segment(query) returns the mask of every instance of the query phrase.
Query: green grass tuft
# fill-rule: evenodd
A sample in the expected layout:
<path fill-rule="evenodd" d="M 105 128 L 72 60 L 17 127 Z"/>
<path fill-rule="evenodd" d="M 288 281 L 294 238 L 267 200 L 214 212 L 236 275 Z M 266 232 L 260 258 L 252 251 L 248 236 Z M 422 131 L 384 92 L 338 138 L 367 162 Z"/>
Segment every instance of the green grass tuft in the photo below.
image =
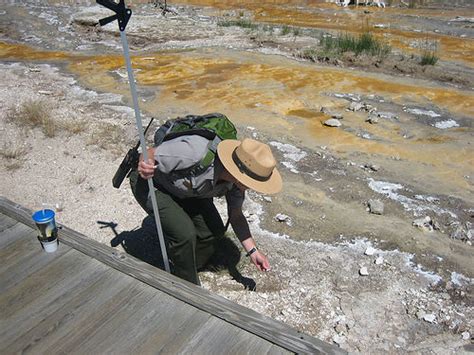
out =
<path fill-rule="evenodd" d="M 437 54 L 438 52 L 438 43 L 439 42 L 427 39 L 422 43 L 421 47 L 423 50 L 421 55 L 420 64 L 423 66 L 430 65 L 434 65 L 438 62 L 439 58 Z"/>
<path fill-rule="evenodd" d="M 439 59 L 435 52 L 427 51 L 423 53 L 421 58 L 420 63 L 422 66 L 431 65 L 435 65 L 438 61 Z"/>
<path fill-rule="evenodd" d="M 289 26 L 285 25 L 284 25 L 281 30 L 281 35 L 286 36 L 284 35 L 288 35 L 290 33 L 291 29 Z"/>
<path fill-rule="evenodd" d="M 217 22 L 218 26 L 226 27 L 230 27 L 235 26 L 248 29 L 252 29 L 253 30 L 258 29 L 259 26 L 251 21 L 247 19 L 239 19 L 235 20 L 226 20 Z"/>
<path fill-rule="evenodd" d="M 328 53 L 341 54 L 347 52 L 352 52 L 356 55 L 367 54 L 374 56 L 385 57 L 391 52 L 391 48 L 388 44 L 384 43 L 375 37 L 369 32 L 365 32 L 357 37 L 349 34 L 340 35 L 336 37 L 326 36 L 321 38 L 321 45 L 324 51 Z"/>

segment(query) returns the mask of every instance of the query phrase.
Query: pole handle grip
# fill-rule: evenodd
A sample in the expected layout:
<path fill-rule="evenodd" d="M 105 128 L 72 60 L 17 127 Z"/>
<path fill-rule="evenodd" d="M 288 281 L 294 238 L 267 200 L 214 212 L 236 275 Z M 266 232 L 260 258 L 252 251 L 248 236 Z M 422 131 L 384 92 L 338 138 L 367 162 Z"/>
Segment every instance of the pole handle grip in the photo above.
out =
<path fill-rule="evenodd" d="M 125 7 L 125 3 L 124 0 L 119 0 L 119 4 L 111 0 L 96 0 L 97 3 L 113 11 L 116 14 L 103 19 L 99 20 L 99 25 L 103 26 L 117 19 L 118 21 L 120 31 L 124 31 L 132 14 L 131 10 Z"/>
<path fill-rule="evenodd" d="M 112 15 L 110 16 L 99 20 L 99 22 L 100 26 L 104 26 L 109 23 L 116 20 L 117 19 L 118 19 L 117 15 Z"/>

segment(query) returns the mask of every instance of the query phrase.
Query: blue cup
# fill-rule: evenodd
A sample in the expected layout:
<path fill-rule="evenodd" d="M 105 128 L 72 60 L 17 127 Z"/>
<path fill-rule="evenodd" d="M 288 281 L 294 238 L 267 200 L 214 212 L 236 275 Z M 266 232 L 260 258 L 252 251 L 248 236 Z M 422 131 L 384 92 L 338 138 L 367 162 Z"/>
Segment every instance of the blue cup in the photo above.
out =
<path fill-rule="evenodd" d="M 58 238 L 57 229 L 55 221 L 55 214 L 53 210 L 48 209 L 44 209 L 35 212 L 32 216 L 32 218 L 36 224 L 37 227 L 40 234 L 38 238 L 43 248 L 47 252 L 52 252 L 56 251 L 58 243 Z"/>

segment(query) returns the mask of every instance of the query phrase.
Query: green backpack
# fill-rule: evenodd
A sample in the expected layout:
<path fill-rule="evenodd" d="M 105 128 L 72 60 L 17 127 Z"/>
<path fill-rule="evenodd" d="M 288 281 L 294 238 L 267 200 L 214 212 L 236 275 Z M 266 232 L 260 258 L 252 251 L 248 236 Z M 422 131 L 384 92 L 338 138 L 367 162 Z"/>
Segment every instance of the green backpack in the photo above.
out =
<path fill-rule="evenodd" d="M 223 139 L 237 139 L 237 132 L 235 127 L 231 121 L 224 115 L 219 113 L 213 113 L 200 116 L 196 115 L 188 115 L 182 118 L 170 119 L 157 129 L 154 136 L 154 142 L 155 148 L 165 141 L 186 135 L 199 135 L 209 140 L 207 154 L 195 165 L 177 172 L 180 176 L 197 176 L 206 170 L 213 162 L 215 158 L 217 150 L 217 146 Z"/>

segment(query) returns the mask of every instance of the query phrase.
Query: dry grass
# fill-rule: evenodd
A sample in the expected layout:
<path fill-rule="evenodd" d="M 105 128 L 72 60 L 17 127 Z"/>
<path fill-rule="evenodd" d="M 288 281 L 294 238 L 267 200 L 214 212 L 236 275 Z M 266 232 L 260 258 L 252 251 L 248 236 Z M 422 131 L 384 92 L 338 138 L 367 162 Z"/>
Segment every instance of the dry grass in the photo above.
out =
<path fill-rule="evenodd" d="M 26 147 L 17 143 L 5 142 L 0 150 L 0 156 L 6 159 L 10 160 L 19 159 L 23 157 L 26 153 Z"/>
<path fill-rule="evenodd" d="M 24 130 L 35 128 L 41 129 L 44 135 L 49 138 L 55 137 L 61 132 L 72 135 L 88 134 L 87 144 L 97 146 L 118 156 L 122 155 L 128 145 L 126 132 L 122 127 L 114 124 L 101 122 L 97 124 L 90 124 L 86 119 L 67 120 L 61 120 L 57 118 L 53 118 L 49 104 L 41 100 L 27 100 L 18 107 L 10 108 L 7 118 L 8 120 Z M 10 159 L 14 159 L 15 154 L 21 155 L 22 152 L 5 146 L 0 152 L 0 156 Z"/>
<path fill-rule="evenodd" d="M 7 116 L 8 120 L 22 127 L 40 128 L 45 136 L 50 137 L 54 137 L 60 129 L 59 124 L 52 118 L 48 104 L 40 100 L 28 100 L 22 104 L 19 108 L 12 108 Z"/>
<path fill-rule="evenodd" d="M 87 179 L 87 174 L 83 173 L 78 173 L 73 175 L 72 180 L 74 184 L 79 185 L 83 184 Z"/>
<path fill-rule="evenodd" d="M 95 145 L 105 150 L 109 151 L 118 156 L 122 155 L 125 150 L 126 146 L 125 137 L 126 137 L 125 130 L 121 127 L 113 124 L 107 123 L 103 123 L 96 129 L 94 129 L 90 136 L 88 141 L 88 145 Z"/>
<path fill-rule="evenodd" d="M 22 167 L 24 159 L 24 157 L 27 152 L 27 148 L 24 146 L 14 142 L 5 142 L 0 149 L 0 157 L 6 159 L 4 163 L 6 170 L 16 170 Z"/>
<path fill-rule="evenodd" d="M 86 120 L 73 120 L 75 121 L 70 121 L 62 122 L 61 124 L 61 128 L 67 132 L 74 135 L 86 132 L 88 128 L 88 124 Z"/>
<path fill-rule="evenodd" d="M 8 120 L 23 128 L 39 128 L 45 136 L 51 138 L 56 136 L 59 132 L 64 131 L 73 135 L 84 133 L 88 130 L 88 125 L 87 121 L 82 119 L 69 121 L 62 121 L 52 117 L 50 106 L 45 102 L 41 100 L 28 100 L 18 107 L 11 108 L 7 116 Z"/>

